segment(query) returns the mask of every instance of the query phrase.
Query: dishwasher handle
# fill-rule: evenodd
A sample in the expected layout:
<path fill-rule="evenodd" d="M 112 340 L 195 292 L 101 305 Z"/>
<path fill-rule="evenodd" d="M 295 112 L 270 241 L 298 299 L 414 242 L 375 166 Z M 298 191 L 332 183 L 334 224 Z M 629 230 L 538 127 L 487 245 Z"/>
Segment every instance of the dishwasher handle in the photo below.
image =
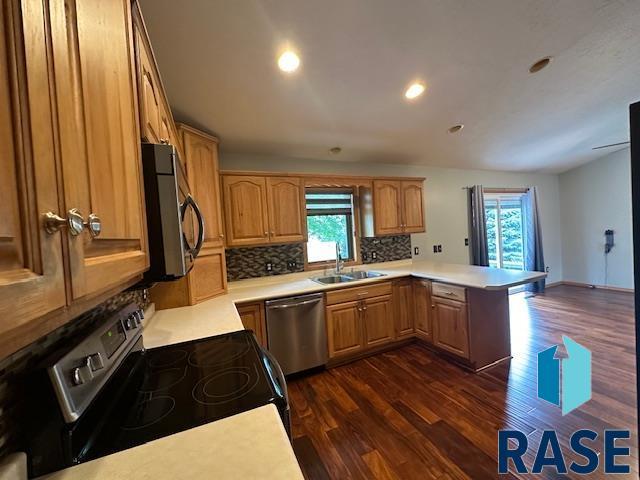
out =
<path fill-rule="evenodd" d="M 270 309 L 285 309 L 311 304 L 317 303 L 323 299 L 320 297 L 312 300 L 308 300 L 300 302 L 287 304 L 277 305 L 268 305 L 267 308 Z"/>

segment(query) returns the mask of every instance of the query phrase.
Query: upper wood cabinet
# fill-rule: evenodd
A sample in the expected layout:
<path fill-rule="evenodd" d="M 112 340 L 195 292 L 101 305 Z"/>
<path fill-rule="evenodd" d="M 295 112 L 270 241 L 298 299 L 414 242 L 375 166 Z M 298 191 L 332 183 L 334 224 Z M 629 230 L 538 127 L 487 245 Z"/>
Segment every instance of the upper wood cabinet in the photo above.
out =
<path fill-rule="evenodd" d="M 190 189 L 203 215 L 205 227 L 205 234 L 203 247 L 223 246 L 223 232 L 221 202 L 218 157 L 218 140 L 214 137 L 182 124 L 178 126 L 185 156 L 186 170 Z"/>
<path fill-rule="evenodd" d="M 6 1 L 0 11 L 0 170 L 0 217 L 0 318 L 0 358 L 29 343 L 56 326 L 33 322 L 37 318 L 66 305 L 62 237 L 67 235 L 65 231 L 47 235 L 43 227 L 41 215 L 46 212 L 61 213 L 58 200 L 54 132 L 54 119 L 49 92 L 49 77 L 45 44 L 45 21 L 41 2 L 25 2 L 21 8 L 18 1 Z"/>
<path fill-rule="evenodd" d="M 292 177 L 281 177 L 238 175 L 223 175 L 223 199 L 227 240 L 227 246 L 242 246 L 275 243 L 300 242 L 306 238 L 304 187 L 303 179 Z"/>
<path fill-rule="evenodd" d="M 0 355 L 4 356 L 31 342 L 137 281 L 148 266 L 146 227 L 141 170 L 130 4 L 129 0 L 71 2 L 62 0 L 7 0 L 0 13 L 0 142 L 2 171 L 0 212 L 4 220 L 0 229 L 0 314 L 5 319 L 0 327 Z"/>
<path fill-rule="evenodd" d="M 393 295 L 395 326 L 395 334 L 397 338 L 410 337 L 414 335 L 414 300 L 413 283 L 410 277 L 393 282 Z"/>
<path fill-rule="evenodd" d="M 72 296 L 78 298 L 118 284 L 144 271 L 148 266 L 145 219 L 136 103 L 130 0 L 66 2 L 59 0 L 49 2 L 51 28 L 52 60 L 55 86 L 59 141 L 62 171 L 65 212 L 75 208 L 88 220 L 90 215 L 96 215 L 102 222 L 99 237 L 86 232 L 78 236 L 67 235 L 70 256 Z"/>
<path fill-rule="evenodd" d="M 362 234 L 366 237 L 423 232 L 425 231 L 423 188 L 423 180 L 374 179 L 371 188 L 365 187 L 360 188 Z"/>

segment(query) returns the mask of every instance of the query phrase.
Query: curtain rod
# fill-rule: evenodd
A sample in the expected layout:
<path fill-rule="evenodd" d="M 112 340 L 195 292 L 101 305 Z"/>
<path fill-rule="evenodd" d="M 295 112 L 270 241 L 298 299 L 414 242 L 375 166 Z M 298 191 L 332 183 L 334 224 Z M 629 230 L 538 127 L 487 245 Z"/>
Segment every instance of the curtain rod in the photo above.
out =
<path fill-rule="evenodd" d="M 512 191 L 526 191 L 530 190 L 531 186 L 521 187 L 484 187 L 483 185 L 483 190 L 488 190 L 503 191 L 507 192 Z M 468 190 L 474 187 L 471 186 L 464 186 L 460 188 L 463 190 Z"/>

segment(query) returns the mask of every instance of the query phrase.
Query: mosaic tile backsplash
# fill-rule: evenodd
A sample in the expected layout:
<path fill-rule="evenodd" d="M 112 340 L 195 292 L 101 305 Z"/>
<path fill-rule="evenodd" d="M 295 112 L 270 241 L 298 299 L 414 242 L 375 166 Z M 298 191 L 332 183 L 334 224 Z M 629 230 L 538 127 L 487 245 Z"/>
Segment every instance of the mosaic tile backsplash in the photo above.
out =
<path fill-rule="evenodd" d="M 304 256 L 302 243 L 289 244 L 240 248 L 231 248 L 226 250 L 226 257 L 227 277 L 229 281 L 304 271 Z"/>
<path fill-rule="evenodd" d="M 229 281 L 304 271 L 304 252 L 302 243 L 257 247 L 231 248 L 226 250 L 227 277 Z M 400 235 L 387 237 L 361 238 L 361 256 L 363 263 L 374 263 L 407 259 L 411 259 L 411 240 L 410 235 Z"/>
<path fill-rule="evenodd" d="M 393 261 L 412 258 L 411 249 L 411 239 L 410 235 L 398 235 L 392 236 L 366 238 L 362 238 L 360 247 L 362 260 L 363 264 Z"/>
<path fill-rule="evenodd" d="M 24 450 L 20 432 L 19 418 L 23 415 L 20 409 L 25 403 L 25 394 L 22 389 L 20 380 L 31 372 L 37 364 L 56 349 L 60 344 L 89 326 L 102 316 L 106 316 L 131 302 L 135 302 L 143 308 L 148 306 L 142 290 L 131 290 L 118 294 L 77 318 L 55 330 L 0 362 L 0 458 L 12 452 Z"/>

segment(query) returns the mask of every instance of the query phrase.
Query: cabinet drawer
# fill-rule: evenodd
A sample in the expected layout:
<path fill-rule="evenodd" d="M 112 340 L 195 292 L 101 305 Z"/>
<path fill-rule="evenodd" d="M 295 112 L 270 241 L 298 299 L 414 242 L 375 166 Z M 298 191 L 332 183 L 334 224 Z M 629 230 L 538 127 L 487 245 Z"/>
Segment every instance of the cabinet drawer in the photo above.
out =
<path fill-rule="evenodd" d="M 326 304 L 331 305 L 346 302 L 355 301 L 367 298 L 386 295 L 390 295 L 392 290 L 390 282 L 385 282 L 383 283 L 377 283 L 359 287 L 347 288 L 327 292 L 326 297 Z"/>
<path fill-rule="evenodd" d="M 432 295 L 435 296 L 461 301 L 466 301 L 466 289 L 463 287 L 441 283 L 433 282 L 432 285 Z"/>

